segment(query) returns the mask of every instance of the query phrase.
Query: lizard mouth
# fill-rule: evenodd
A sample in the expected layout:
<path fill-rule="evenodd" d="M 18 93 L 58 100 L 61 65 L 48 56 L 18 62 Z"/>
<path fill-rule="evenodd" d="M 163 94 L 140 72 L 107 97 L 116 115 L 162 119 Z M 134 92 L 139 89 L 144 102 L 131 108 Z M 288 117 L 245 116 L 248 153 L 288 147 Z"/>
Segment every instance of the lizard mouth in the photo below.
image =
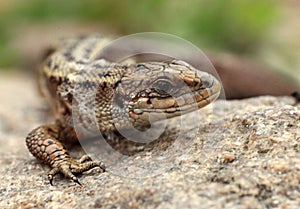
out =
<path fill-rule="evenodd" d="M 151 114 L 155 115 L 155 113 L 164 113 L 165 117 L 169 118 L 179 116 L 189 112 L 191 112 L 201 108 L 211 103 L 217 99 L 219 95 L 221 87 L 219 81 L 212 77 L 211 76 L 205 87 L 206 88 L 193 89 L 181 95 L 175 97 L 171 96 L 162 98 L 151 98 L 150 103 L 147 99 L 147 103 L 141 101 L 139 105 L 133 109 L 133 113 L 138 114 Z"/>

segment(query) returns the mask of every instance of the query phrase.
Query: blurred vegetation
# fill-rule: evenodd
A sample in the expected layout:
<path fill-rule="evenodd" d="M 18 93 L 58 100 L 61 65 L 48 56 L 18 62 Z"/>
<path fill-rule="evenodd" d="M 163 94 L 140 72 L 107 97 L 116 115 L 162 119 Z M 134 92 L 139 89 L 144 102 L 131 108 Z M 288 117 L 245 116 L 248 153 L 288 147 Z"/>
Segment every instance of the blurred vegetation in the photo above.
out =
<path fill-rule="evenodd" d="M 11 32 L 13 27 L 18 27 L 19 22 L 29 24 L 32 23 L 40 23 L 44 24 L 69 20 L 84 23 L 90 23 L 90 22 L 109 25 L 121 34 L 127 34 L 139 32 L 152 31 L 171 33 L 186 39 L 201 47 L 205 47 L 222 50 L 227 50 L 238 53 L 254 53 L 256 48 L 266 37 L 267 31 L 278 18 L 278 4 L 273 0 L 262 0 L 258 1 L 248 0 L 187 0 L 183 1 L 179 0 L 111 0 L 104 1 L 100 0 L 71 1 L 55 0 L 15 0 L 15 4 L 0 12 L 0 67 L 7 66 L 13 66 L 17 64 L 16 56 L 9 43 Z"/>

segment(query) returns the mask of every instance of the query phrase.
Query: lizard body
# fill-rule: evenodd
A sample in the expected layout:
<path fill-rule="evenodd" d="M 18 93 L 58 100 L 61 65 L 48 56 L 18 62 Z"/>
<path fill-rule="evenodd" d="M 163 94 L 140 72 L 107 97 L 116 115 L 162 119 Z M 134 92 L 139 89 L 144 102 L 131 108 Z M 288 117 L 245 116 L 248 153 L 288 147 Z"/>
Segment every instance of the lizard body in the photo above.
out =
<path fill-rule="evenodd" d="M 57 122 L 53 124 L 40 126 L 29 133 L 26 139 L 26 143 L 29 150 L 36 158 L 47 164 L 52 168 L 48 175 L 51 184 L 55 174 L 60 173 L 78 183 L 78 178 L 74 175 L 98 166 L 105 170 L 104 165 L 85 156 L 78 160 L 74 160 L 69 154 L 63 143 L 67 141 L 76 141 L 78 137 L 74 129 L 73 107 L 83 102 L 82 108 L 88 116 L 93 115 L 97 123 L 97 128 L 102 132 L 109 132 L 132 126 L 138 128 L 150 126 L 149 116 L 156 121 L 181 115 L 202 108 L 216 99 L 220 91 L 220 84 L 214 77 L 209 74 L 196 69 L 184 61 L 176 60 L 158 62 L 134 63 L 130 64 L 110 62 L 99 57 L 99 52 L 110 40 L 96 36 L 86 36 L 73 39 L 67 39 L 59 43 L 45 61 L 39 71 L 39 81 L 42 92 L 46 97 L 55 116 Z M 89 129 L 90 120 L 83 115 L 78 118 L 83 129 Z"/>

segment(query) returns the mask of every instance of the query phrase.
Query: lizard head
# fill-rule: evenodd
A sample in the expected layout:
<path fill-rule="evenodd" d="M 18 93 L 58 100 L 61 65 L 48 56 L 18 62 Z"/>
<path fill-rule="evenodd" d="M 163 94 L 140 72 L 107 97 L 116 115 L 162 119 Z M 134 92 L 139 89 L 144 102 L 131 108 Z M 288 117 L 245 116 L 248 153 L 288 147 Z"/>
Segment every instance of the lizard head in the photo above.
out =
<path fill-rule="evenodd" d="M 201 108 L 214 101 L 219 95 L 221 87 L 219 81 L 211 75 L 196 69 L 184 61 L 174 60 L 173 61 L 159 62 L 150 62 L 131 65 L 122 78 L 120 84 L 117 89 L 114 100 L 117 105 L 122 107 L 126 107 L 132 122 L 138 124 L 147 124 L 150 115 L 154 121 L 178 116 Z"/>

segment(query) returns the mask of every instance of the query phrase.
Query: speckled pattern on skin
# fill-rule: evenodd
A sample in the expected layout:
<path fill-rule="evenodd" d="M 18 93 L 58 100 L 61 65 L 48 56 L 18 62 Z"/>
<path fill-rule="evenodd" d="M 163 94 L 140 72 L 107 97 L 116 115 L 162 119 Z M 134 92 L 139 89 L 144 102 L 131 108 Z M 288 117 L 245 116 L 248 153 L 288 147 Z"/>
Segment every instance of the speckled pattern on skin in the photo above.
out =
<path fill-rule="evenodd" d="M 150 125 L 149 116 L 154 114 L 157 121 L 163 118 L 173 118 L 199 109 L 209 104 L 219 96 L 220 86 L 219 81 L 209 74 L 196 69 L 184 61 L 176 60 L 157 62 L 135 63 L 131 64 L 113 63 L 97 57 L 101 50 L 110 40 L 94 35 L 62 40 L 57 44 L 46 59 L 39 72 L 39 80 L 41 92 L 46 96 L 56 118 L 56 124 L 40 126 L 29 133 L 26 139 L 26 143 L 29 150 L 35 157 L 52 168 L 48 175 L 51 185 L 54 174 L 61 173 L 80 185 L 78 178 L 74 175 L 98 166 L 105 170 L 104 164 L 93 160 L 85 156 L 78 160 L 74 160 L 61 142 L 68 141 L 76 141 L 77 137 L 73 125 L 72 110 L 74 102 L 83 102 L 87 103 L 85 115 L 80 118 L 80 124 L 84 129 L 89 130 L 90 124 L 88 116 L 95 114 L 98 129 L 102 132 L 108 132 L 132 126 L 139 128 L 144 128 Z M 85 93 L 93 89 L 96 93 L 95 106 L 91 108 L 88 101 L 93 99 Z"/>

